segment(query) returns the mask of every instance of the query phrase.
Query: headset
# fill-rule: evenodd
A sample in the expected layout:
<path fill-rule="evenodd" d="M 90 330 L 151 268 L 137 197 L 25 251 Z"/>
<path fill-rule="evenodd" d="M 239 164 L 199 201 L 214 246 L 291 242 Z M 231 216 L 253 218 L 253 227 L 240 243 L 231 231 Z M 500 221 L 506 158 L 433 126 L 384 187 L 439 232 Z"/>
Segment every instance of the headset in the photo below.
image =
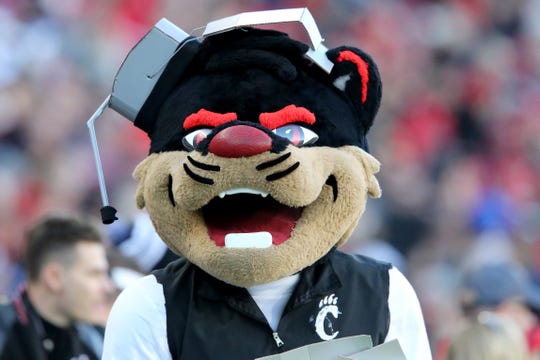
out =
<path fill-rule="evenodd" d="M 94 124 L 107 108 L 111 108 L 145 131 L 153 121 L 159 109 L 197 53 L 201 43 L 207 37 L 242 27 L 250 26 L 296 22 L 301 24 L 309 35 L 310 46 L 305 56 L 329 74 L 334 64 L 326 56 L 327 48 L 322 44 L 323 40 L 313 17 L 307 8 L 293 8 L 242 13 L 210 22 L 206 26 L 194 29 L 190 35 L 165 18 L 161 19 L 130 51 L 118 70 L 113 83 L 112 91 L 87 122 L 95 160 L 102 202 L 101 215 L 103 224 L 110 224 L 117 220 L 116 214 L 117 210 L 109 204 Z M 202 28 L 202 35 L 194 36 L 193 33 Z"/>

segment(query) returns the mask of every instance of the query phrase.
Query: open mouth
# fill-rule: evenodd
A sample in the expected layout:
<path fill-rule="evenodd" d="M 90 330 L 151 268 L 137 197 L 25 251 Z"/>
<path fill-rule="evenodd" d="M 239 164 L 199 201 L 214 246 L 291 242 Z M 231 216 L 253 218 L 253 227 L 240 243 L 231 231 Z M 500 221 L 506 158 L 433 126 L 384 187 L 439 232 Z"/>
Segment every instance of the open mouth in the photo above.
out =
<path fill-rule="evenodd" d="M 219 246 L 241 248 L 264 248 L 273 245 L 278 245 L 289 239 L 296 223 L 302 213 L 302 208 L 293 208 L 285 206 L 266 194 L 256 191 L 228 191 L 210 201 L 202 210 L 210 238 Z"/>

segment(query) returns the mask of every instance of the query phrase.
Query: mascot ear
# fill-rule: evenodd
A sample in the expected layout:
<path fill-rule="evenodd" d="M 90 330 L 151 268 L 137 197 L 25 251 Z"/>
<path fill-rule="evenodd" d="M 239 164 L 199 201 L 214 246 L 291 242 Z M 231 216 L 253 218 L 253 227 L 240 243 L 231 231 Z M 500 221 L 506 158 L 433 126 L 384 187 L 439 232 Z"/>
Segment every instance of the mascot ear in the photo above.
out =
<path fill-rule="evenodd" d="M 344 46 L 328 50 L 327 57 L 335 64 L 330 75 L 335 87 L 344 92 L 356 109 L 362 125 L 366 134 L 372 125 L 380 104 L 382 93 L 382 85 L 378 69 L 375 63 L 368 54 L 357 48 L 347 47 Z"/>

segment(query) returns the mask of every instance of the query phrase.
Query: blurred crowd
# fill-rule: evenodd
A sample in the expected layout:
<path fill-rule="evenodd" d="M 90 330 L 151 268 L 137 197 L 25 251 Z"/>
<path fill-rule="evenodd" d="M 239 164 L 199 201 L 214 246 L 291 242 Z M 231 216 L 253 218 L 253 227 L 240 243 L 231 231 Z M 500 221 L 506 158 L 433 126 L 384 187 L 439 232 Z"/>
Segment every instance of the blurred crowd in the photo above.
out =
<path fill-rule="evenodd" d="M 534 287 L 540 277 L 540 11 L 538 0 L 226 0 L 175 1 L 171 0 L 0 0 L 0 273 L 0 293 L 11 296 L 22 277 L 19 261 L 25 247 L 22 234 L 26 227 L 45 212 L 57 210 L 78 212 L 96 218 L 101 200 L 86 121 L 110 92 L 114 75 L 130 48 L 163 16 L 189 32 L 215 19 L 245 11 L 308 6 L 329 48 L 345 44 L 360 47 L 372 55 L 379 66 L 383 82 L 383 102 L 370 137 L 370 152 L 383 163 L 379 178 L 383 191 L 383 199 L 371 200 L 366 213 L 345 249 L 390 259 L 406 274 L 419 294 L 434 352 L 457 331 L 456 319 L 462 319 L 462 286 L 465 273 L 483 264 L 500 263 L 517 265 L 525 271 L 527 283 Z M 135 165 L 147 155 L 148 139 L 127 120 L 110 110 L 95 124 L 110 201 L 119 211 L 120 222 L 106 229 L 114 243 L 137 217 L 134 200 L 136 182 L 130 177 Z M 540 346 L 540 341 L 529 336 L 529 346 Z"/>

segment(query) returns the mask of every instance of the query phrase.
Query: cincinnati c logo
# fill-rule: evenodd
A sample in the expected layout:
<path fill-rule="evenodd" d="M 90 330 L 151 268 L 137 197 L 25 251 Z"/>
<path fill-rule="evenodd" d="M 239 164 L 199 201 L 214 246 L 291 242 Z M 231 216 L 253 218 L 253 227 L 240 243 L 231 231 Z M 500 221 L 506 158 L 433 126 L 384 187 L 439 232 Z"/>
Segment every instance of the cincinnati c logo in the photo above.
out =
<path fill-rule="evenodd" d="M 320 301 L 319 306 L 320 309 L 317 315 L 315 322 L 315 330 L 316 332 L 322 340 L 331 340 L 337 337 L 340 331 L 334 331 L 332 322 L 332 318 L 336 320 L 341 313 L 338 308 L 337 303 L 338 299 L 334 293 L 325 297 Z"/>

